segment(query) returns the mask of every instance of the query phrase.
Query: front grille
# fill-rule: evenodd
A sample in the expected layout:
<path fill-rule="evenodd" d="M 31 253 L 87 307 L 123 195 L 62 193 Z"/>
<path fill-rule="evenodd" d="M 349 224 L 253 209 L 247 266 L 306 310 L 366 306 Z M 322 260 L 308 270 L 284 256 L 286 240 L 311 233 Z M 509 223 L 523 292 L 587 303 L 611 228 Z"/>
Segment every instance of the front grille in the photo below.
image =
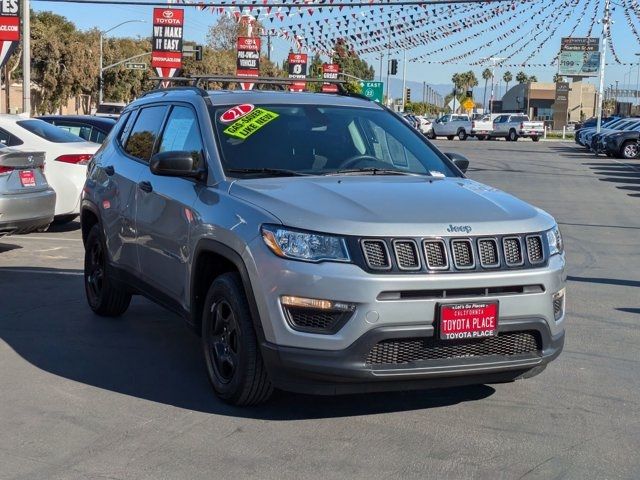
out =
<path fill-rule="evenodd" d="M 453 261 L 455 266 L 460 269 L 464 269 L 473 268 L 475 264 L 473 256 L 473 251 L 471 241 L 465 239 L 463 240 L 457 239 L 452 241 Z"/>
<path fill-rule="evenodd" d="M 478 241 L 479 254 L 480 262 L 483 267 L 488 268 L 495 267 L 499 266 L 500 262 L 497 243 L 494 239 L 482 239 Z"/>
<path fill-rule="evenodd" d="M 396 259 L 399 268 L 403 270 L 415 270 L 420 268 L 420 259 L 415 242 L 411 240 L 399 240 L 392 243 L 395 251 Z"/>
<path fill-rule="evenodd" d="M 503 239 L 503 244 L 505 261 L 508 266 L 518 266 L 523 264 L 522 246 L 519 237 L 509 237 Z"/>
<path fill-rule="evenodd" d="M 427 267 L 432 270 L 448 269 L 448 264 L 446 247 L 444 241 L 440 240 L 424 241 L 424 249 Z"/>
<path fill-rule="evenodd" d="M 496 355 L 505 357 L 526 354 L 539 354 L 542 349 L 540 337 L 536 331 L 524 331 L 522 332 L 510 332 L 500 333 L 496 336 L 477 340 L 449 341 L 443 341 L 434 337 L 420 338 L 391 339 L 379 342 L 371 349 L 366 358 L 366 365 L 406 365 L 416 362 L 440 359 L 450 359 L 489 356 Z"/>
<path fill-rule="evenodd" d="M 529 262 L 533 264 L 537 264 L 544 261 L 544 257 L 542 239 L 539 235 L 534 236 L 526 236 L 527 251 Z"/>
<path fill-rule="evenodd" d="M 284 306 L 284 311 L 289 322 L 294 329 L 302 331 L 318 333 L 333 333 L 341 327 L 351 314 L 350 312 L 323 310 L 311 308 Z"/>
<path fill-rule="evenodd" d="M 364 256 L 369 268 L 376 270 L 382 270 L 389 269 L 391 266 L 386 243 L 382 240 L 364 240 L 362 243 Z"/>

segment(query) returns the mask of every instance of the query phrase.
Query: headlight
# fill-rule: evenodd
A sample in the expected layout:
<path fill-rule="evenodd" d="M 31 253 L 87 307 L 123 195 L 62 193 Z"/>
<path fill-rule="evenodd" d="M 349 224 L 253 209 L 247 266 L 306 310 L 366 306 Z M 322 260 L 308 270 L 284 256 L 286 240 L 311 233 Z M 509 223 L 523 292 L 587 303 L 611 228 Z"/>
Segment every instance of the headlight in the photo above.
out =
<path fill-rule="evenodd" d="M 562 237 L 559 228 L 556 226 L 550 230 L 546 232 L 549 249 L 549 255 L 552 256 L 556 254 L 562 254 L 564 251 L 564 247 Z"/>
<path fill-rule="evenodd" d="M 350 260 L 345 240 L 341 237 L 330 235 L 291 229 L 283 227 L 271 225 L 264 225 L 262 228 L 262 236 L 265 243 L 276 255 L 286 258 L 311 262 L 331 261 L 344 262 L 349 262 Z"/>

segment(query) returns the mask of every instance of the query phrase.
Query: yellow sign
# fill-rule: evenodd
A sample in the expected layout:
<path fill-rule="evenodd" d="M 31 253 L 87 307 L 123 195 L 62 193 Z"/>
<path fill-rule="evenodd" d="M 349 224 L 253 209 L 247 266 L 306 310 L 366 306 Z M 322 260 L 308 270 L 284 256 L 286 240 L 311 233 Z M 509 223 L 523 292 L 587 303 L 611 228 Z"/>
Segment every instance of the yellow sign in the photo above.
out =
<path fill-rule="evenodd" d="M 475 106 L 475 102 L 471 99 L 468 98 L 464 101 L 463 106 L 466 110 L 472 110 L 474 107 Z"/>
<path fill-rule="evenodd" d="M 260 108 L 258 108 L 241 118 L 226 129 L 224 131 L 225 134 L 244 140 L 254 133 L 279 116 L 277 113 Z"/>

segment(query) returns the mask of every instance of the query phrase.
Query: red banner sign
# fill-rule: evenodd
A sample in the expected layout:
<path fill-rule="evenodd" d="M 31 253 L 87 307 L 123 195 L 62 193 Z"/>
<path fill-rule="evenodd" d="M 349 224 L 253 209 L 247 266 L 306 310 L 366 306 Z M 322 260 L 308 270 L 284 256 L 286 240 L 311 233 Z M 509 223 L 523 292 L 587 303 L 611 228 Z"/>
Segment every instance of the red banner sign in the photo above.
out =
<path fill-rule="evenodd" d="M 290 53 L 288 57 L 288 70 L 289 78 L 300 79 L 306 79 L 307 75 L 307 68 L 308 58 L 307 54 L 295 53 Z M 296 92 L 304 91 L 306 87 L 306 82 L 295 82 L 290 86 L 290 90 Z"/>
<path fill-rule="evenodd" d="M 20 15 L 19 0 L 2 0 L 0 3 L 0 67 L 2 67 L 18 45 L 20 38 Z"/>
<path fill-rule="evenodd" d="M 322 68 L 323 70 L 323 78 L 329 80 L 337 80 L 340 72 L 340 68 L 338 64 L 323 64 Z M 329 84 L 325 83 L 322 87 L 322 93 L 338 93 L 338 86 L 335 84 Z"/>
<path fill-rule="evenodd" d="M 156 69 L 159 75 L 163 77 L 174 77 L 182 67 L 182 45 L 184 21 L 184 10 L 172 8 L 171 9 L 159 8 L 154 8 L 153 13 L 153 30 L 152 43 L 151 66 Z"/>
<path fill-rule="evenodd" d="M 244 77 L 259 77 L 260 54 L 261 46 L 261 41 L 260 37 L 238 37 L 237 42 L 237 76 Z M 244 90 L 251 90 L 255 84 L 246 82 L 241 84 L 241 88 Z"/>

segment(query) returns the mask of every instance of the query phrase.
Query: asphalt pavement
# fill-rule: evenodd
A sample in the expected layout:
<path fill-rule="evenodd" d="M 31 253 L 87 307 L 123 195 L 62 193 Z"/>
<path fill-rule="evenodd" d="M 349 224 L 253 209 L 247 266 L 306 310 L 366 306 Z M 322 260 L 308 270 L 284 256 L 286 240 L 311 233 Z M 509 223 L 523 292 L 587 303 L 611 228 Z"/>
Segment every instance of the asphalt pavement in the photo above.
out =
<path fill-rule="evenodd" d="M 178 317 L 138 297 L 124 318 L 112 320 L 95 317 L 86 306 L 82 284 L 82 246 L 78 222 L 48 232 L 0 239 L 0 479 L 297 479 L 392 478 L 441 479 L 640 479 L 640 161 L 628 163 L 587 154 L 569 142 L 437 141 L 444 151 L 461 152 L 471 160 L 470 177 L 514 194 L 552 213 L 559 222 L 565 238 L 569 268 L 567 335 L 564 353 L 538 377 L 509 384 L 402 393 L 329 397 L 278 394 L 268 405 L 252 408 L 233 408 L 215 399 L 209 386 L 197 338 Z"/>

